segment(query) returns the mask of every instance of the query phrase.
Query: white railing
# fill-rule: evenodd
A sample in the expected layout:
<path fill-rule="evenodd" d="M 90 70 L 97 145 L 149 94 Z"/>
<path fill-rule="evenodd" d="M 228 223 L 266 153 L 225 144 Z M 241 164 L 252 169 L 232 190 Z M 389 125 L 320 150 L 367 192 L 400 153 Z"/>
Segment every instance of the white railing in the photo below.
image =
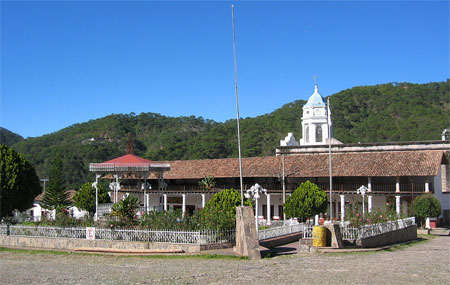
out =
<path fill-rule="evenodd" d="M 95 239 L 106 240 L 142 241 L 149 242 L 173 243 L 182 244 L 194 244 L 201 245 L 218 243 L 231 242 L 235 242 L 235 230 L 227 230 L 223 231 L 213 230 L 191 231 L 148 230 L 124 229 L 113 229 L 95 228 Z M 51 227 L 17 226 L 10 225 L 9 228 L 9 235 L 14 236 L 27 236 L 40 237 L 63 238 L 86 238 L 86 228 L 73 228 Z M 6 235 L 8 226 L 2 225 L 0 228 L 0 235 Z"/>
<path fill-rule="evenodd" d="M 86 228 L 73 228 L 51 227 L 44 227 L 24 226 L 10 225 L 9 228 L 9 235 L 14 236 L 28 236 L 51 237 L 75 238 L 86 238 Z"/>
<path fill-rule="evenodd" d="M 290 225 L 288 224 L 284 226 L 275 227 L 267 228 L 269 229 L 260 230 L 258 234 L 259 234 L 259 240 L 263 240 L 280 236 L 296 233 L 303 231 L 304 225 L 305 224 L 301 224 L 297 223 L 298 224 L 294 224 Z"/>
<path fill-rule="evenodd" d="M 359 229 L 354 227 L 344 226 L 345 227 L 340 227 L 340 229 L 343 241 L 344 240 L 348 240 L 350 241 L 357 240 L 359 235 Z"/>
<path fill-rule="evenodd" d="M 359 231 L 358 239 L 361 239 L 375 236 L 401 229 L 408 227 L 415 224 L 415 220 L 414 216 L 409 218 L 396 220 L 397 221 L 388 221 L 384 223 L 360 226 Z"/>
<path fill-rule="evenodd" d="M 0 223 L 0 235 L 5 235 L 7 234 L 7 230 L 8 226 L 6 225 L 1 225 Z"/>
<path fill-rule="evenodd" d="M 342 240 L 348 240 L 353 241 L 375 236 L 389 232 L 405 228 L 415 224 L 415 220 L 414 216 L 409 218 L 401 219 L 394 221 L 390 221 L 383 223 L 368 225 L 361 226 L 358 228 L 354 227 L 350 227 L 347 225 L 341 225 L 340 229 L 342 236 Z M 303 229 L 303 233 L 302 238 L 307 239 L 312 238 L 312 232 L 313 226 L 311 225 L 305 226 Z"/>
<path fill-rule="evenodd" d="M 303 230 L 302 237 L 304 239 L 312 239 L 313 225 L 308 224 L 307 226 L 306 224 Z"/>

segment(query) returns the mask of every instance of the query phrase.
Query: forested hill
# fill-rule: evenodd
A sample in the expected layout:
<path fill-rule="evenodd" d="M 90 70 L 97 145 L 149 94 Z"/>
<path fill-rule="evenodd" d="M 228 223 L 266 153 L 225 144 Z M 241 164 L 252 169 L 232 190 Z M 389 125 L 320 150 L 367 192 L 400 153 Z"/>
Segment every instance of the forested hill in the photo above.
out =
<path fill-rule="evenodd" d="M 40 176 L 45 176 L 48 165 L 52 157 L 59 153 L 63 159 L 66 182 L 70 188 L 78 187 L 82 183 L 92 179 L 92 175 L 88 173 L 88 163 L 93 162 L 101 162 L 125 154 L 127 135 L 130 131 L 134 138 L 134 153 L 151 160 L 168 160 L 237 157 L 236 120 L 219 123 L 199 117 L 168 117 L 153 113 L 142 113 L 138 115 L 133 114 L 112 115 L 71 126 L 54 133 L 35 138 L 28 138 L 13 144 L 13 148 L 22 153 L 34 164 Z M 443 129 L 449 126 L 449 81 L 426 84 L 394 83 L 372 86 L 357 87 L 339 92 L 330 97 L 334 127 L 335 138 L 346 143 L 421 140 L 438 140 Z M 301 125 L 302 107 L 306 102 L 301 100 L 287 104 L 271 113 L 253 118 L 241 119 L 242 152 L 244 157 L 254 156 L 273 155 L 275 146 L 279 145 L 279 140 L 284 138 L 288 132 L 293 132 L 298 140 L 301 136 Z"/>
<path fill-rule="evenodd" d="M 3 144 L 10 146 L 24 139 L 23 138 L 23 137 L 6 129 L 2 127 L 0 127 L 0 143 Z"/>

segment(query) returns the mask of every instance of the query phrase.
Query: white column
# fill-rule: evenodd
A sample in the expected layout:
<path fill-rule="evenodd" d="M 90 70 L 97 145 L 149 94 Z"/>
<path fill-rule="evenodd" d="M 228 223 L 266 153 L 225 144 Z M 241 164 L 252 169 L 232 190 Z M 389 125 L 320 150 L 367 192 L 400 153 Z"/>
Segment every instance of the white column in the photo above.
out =
<path fill-rule="evenodd" d="M 163 205 L 164 211 L 167 211 L 167 194 L 163 194 L 163 203 L 164 207 Z"/>
<path fill-rule="evenodd" d="M 205 194 L 201 194 L 202 202 L 202 208 L 205 208 L 206 200 L 206 195 Z"/>
<path fill-rule="evenodd" d="M 98 218 L 98 179 L 102 176 L 98 174 L 96 174 L 95 187 L 96 198 L 95 203 L 96 203 L 96 207 L 94 219 L 96 222 Z M 45 184 L 45 181 L 44 182 Z"/>
<path fill-rule="evenodd" d="M 341 201 L 341 206 L 340 204 L 341 208 L 340 206 L 341 210 L 341 221 L 343 222 L 345 219 L 345 195 L 340 195 Z"/>
<path fill-rule="evenodd" d="M 184 217 L 186 210 L 186 194 L 182 194 L 182 214 Z"/>
<path fill-rule="evenodd" d="M 396 212 L 399 217 L 401 213 L 401 197 L 402 196 L 398 195 L 394 197 L 396 197 Z"/>
<path fill-rule="evenodd" d="M 426 177 L 425 180 L 425 192 L 428 193 L 430 192 L 429 187 L 429 177 Z"/>
<path fill-rule="evenodd" d="M 400 191 L 400 177 L 396 177 L 396 192 L 399 193 Z"/>
<path fill-rule="evenodd" d="M 145 199 L 146 203 L 146 207 L 145 209 L 147 213 L 149 210 L 150 194 L 144 194 L 146 195 Z"/>
<path fill-rule="evenodd" d="M 368 177 L 368 192 L 372 192 L 372 181 L 371 177 Z"/>
<path fill-rule="evenodd" d="M 315 215 L 315 225 L 318 226 L 319 224 L 319 215 Z"/>
<path fill-rule="evenodd" d="M 270 202 L 271 204 L 270 194 L 266 194 L 267 198 L 267 213 L 266 224 L 269 225 L 271 224 L 271 206 Z"/>
<path fill-rule="evenodd" d="M 430 220 L 429 216 L 428 218 L 427 216 L 425 223 L 425 228 L 430 229 L 431 229 Z"/>
<path fill-rule="evenodd" d="M 368 195 L 368 212 L 371 213 L 372 211 L 372 204 L 373 206 L 372 201 L 373 196 L 372 195 Z"/>

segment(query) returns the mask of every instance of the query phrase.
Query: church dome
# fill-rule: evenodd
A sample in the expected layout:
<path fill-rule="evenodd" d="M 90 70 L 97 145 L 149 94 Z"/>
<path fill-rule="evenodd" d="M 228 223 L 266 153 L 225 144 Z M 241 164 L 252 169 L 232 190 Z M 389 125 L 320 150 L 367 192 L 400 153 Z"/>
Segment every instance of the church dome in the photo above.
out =
<path fill-rule="evenodd" d="M 305 107 L 325 107 L 326 105 L 325 101 L 319 93 L 318 90 L 318 86 L 316 83 L 315 88 L 315 90 L 307 102 L 304 106 Z"/>

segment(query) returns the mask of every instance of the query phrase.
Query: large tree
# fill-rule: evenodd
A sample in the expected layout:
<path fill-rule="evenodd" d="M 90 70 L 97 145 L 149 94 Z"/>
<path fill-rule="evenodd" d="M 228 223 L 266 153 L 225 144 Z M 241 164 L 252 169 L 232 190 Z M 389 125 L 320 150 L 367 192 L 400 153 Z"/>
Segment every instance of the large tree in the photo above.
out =
<path fill-rule="evenodd" d="M 301 221 L 305 221 L 306 219 L 315 215 L 321 213 L 325 212 L 327 208 L 327 197 L 326 193 L 319 188 L 316 184 L 306 181 L 299 186 L 287 200 L 284 206 L 285 213 L 287 218 L 296 218 Z"/>
<path fill-rule="evenodd" d="M 49 177 L 49 181 L 42 201 L 41 206 L 46 209 L 60 211 L 65 208 L 71 205 L 71 202 L 69 198 L 69 194 L 65 188 L 65 183 L 63 169 L 63 164 L 61 159 L 59 155 L 52 161 Z"/>
<path fill-rule="evenodd" d="M 42 192 L 39 179 L 32 164 L 25 160 L 22 154 L 18 153 L 10 147 L 2 144 L 1 143 L 0 148 L 1 157 L 0 162 L 0 196 L 1 204 L 0 216 L 6 216 L 16 209 L 20 211 L 23 211 L 32 207 L 34 198 Z"/>
<path fill-rule="evenodd" d="M 96 191 L 91 182 L 87 182 L 77 192 L 73 198 L 75 206 L 81 209 L 88 211 L 90 215 L 94 214 L 96 209 L 95 206 L 95 198 L 96 200 L 95 193 Z M 98 203 L 110 203 L 110 198 L 106 189 L 100 184 L 98 184 Z"/>

